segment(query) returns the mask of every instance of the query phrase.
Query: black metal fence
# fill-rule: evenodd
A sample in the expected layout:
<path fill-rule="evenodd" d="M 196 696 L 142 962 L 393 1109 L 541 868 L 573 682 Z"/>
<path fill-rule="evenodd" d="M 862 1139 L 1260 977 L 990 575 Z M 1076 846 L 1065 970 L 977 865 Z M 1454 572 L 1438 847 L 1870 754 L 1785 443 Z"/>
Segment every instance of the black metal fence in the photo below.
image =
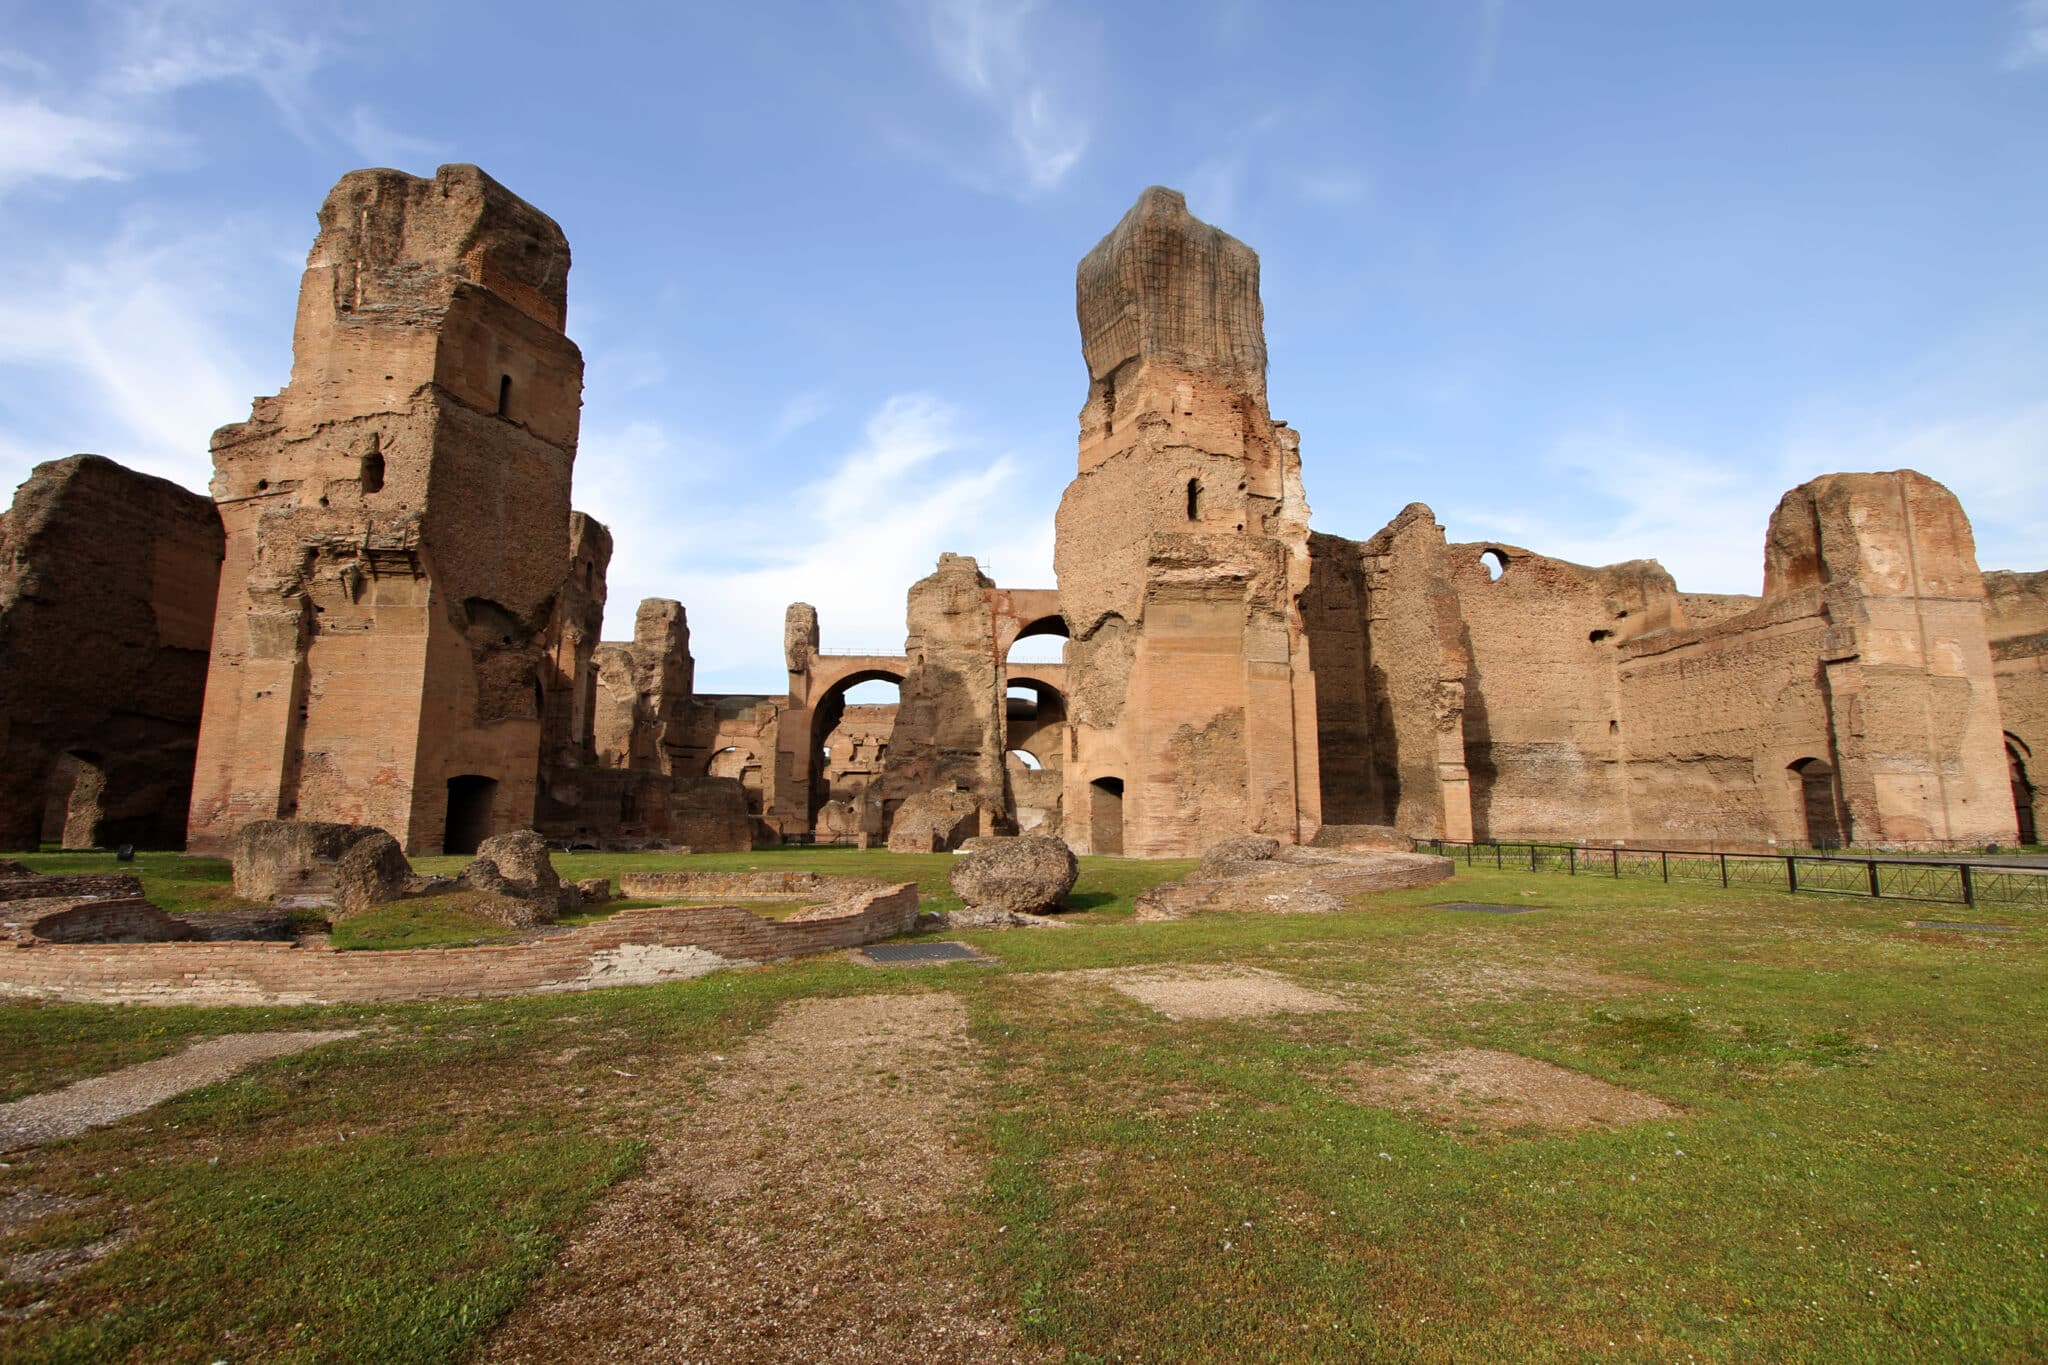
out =
<path fill-rule="evenodd" d="M 2032 868 L 1960 860 L 1854 857 L 1805 852 L 1770 854 L 1595 847 L 1537 842 L 1469 843 L 1438 840 L 1420 842 L 1417 848 L 1474 865 L 1622 879 L 1637 878 L 1728 886 L 1771 886 L 1799 894 L 1839 895 L 1960 905 L 2048 909 L 2048 867 Z"/>

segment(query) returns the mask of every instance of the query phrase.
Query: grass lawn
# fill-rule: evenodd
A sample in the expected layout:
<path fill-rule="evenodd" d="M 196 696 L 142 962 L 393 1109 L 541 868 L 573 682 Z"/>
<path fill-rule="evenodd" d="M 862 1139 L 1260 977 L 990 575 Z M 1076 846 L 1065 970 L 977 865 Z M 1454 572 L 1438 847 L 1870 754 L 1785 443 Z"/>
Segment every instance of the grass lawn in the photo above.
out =
<path fill-rule="evenodd" d="M 1372 897 L 1341 914 L 1131 922 L 1133 894 L 1188 865 L 1087 858 L 1068 929 L 961 933 L 998 963 L 886 973 L 833 958 L 571 997 L 368 1009 L 210 1010 L 0 1006 L 0 1098 L 172 1051 L 185 1039 L 244 1028 L 357 1026 L 359 1038 L 274 1062 L 87 1136 L 3 1159 L 0 1201 L 23 1186 L 83 1201 L 0 1240 L 0 1259 L 54 1246 L 113 1248 L 59 1283 L 0 1285 L 0 1360 L 462 1360 L 549 1262 L 569 1227 L 662 1136 L 688 1126 L 710 1055 L 730 1052 L 796 998 L 871 992 L 957 992 L 984 1060 L 985 1099 L 959 1123 L 986 1176 L 957 1211 L 957 1248 L 1032 1342 L 1067 1360 L 2023 1359 L 2048 1353 L 2048 928 L 2024 915 L 1473 868 L 1437 889 Z M 1475 1114 L 1437 1121 L 1364 1098 L 1356 1072 L 1463 1047 L 1537 1058 L 1664 1102 L 1671 1116 L 1612 1130 L 1498 1129 Z M 1256 1018 L 1177 1020 L 1066 972 L 1137 963 L 1257 967 L 1354 1008 Z M 565 879 L 648 869 L 800 868 L 918 881 L 930 908 L 945 908 L 946 857 L 837 849 L 730 854 L 558 856 Z M 139 868 L 158 903 L 186 908 L 219 891 L 225 867 L 144 855 Z M 1914 918 L 2014 924 L 2008 935 L 1909 928 Z M 1452 898 L 1530 908 L 1510 916 L 1432 909 Z"/>

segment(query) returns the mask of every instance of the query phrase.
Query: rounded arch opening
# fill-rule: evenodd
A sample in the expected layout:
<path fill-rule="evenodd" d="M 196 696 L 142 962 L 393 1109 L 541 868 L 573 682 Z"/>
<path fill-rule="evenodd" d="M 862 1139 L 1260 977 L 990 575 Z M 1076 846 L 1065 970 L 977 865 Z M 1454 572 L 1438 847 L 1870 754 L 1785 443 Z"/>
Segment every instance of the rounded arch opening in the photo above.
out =
<path fill-rule="evenodd" d="M 809 818 L 814 828 L 820 809 L 833 800 L 850 801 L 858 798 L 884 767 L 903 680 L 899 672 L 867 668 L 836 681 L 813 708 L 811 734 L 811 773 Z"/>
<path fill-rule="evenodd" d="M 1489 547 L 1480 554 L 1479 559 L 1490 580 L 1497 582 L 1503 577 L 1509 566 L 1509 560 L 1505 552 L 1496 547 Z"/>
<path fill-rule="evenodd" d="M 1063 663 L 1070 632 L 1063 617 L 1056 615 L 1048 615 L 1026 624 L 1018 633 L 1005 654 L 1005 662 L 1019 664 L 1044 664 Z"/>
<path fill-rule="evenodd" d="M 1028 771 L 1041 771 L 1045 766 L 1038 757 L 1027 749 L 1013 748 L 1005 753 L 1006 762 L 1013 761 Z"/>

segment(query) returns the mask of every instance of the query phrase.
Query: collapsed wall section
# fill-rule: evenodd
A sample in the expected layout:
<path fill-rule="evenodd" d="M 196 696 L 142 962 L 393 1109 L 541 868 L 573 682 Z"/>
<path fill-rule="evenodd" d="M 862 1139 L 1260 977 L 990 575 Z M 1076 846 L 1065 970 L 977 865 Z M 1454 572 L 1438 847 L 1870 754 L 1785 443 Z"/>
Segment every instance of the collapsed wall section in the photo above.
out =
<path fill-rule="evenodd" d="M 1992 571 L 1983 575 L 1988 604 L 1987 628 L 2000 706 L 2010 785 L 2014 802 L 2018 837 L 2025 844 L 2041 843 L 2041 831 L 2048 826 L 2048 809 L 2044 809 L 2042 772 L 2048 764 L 2048 571 L 2027 573 Z"/>
<path fill-rule="evenodd" d="M 79 455 L 37 465 L 0 522 L 0 848 L 33 851 L 44 839 L 70 848 L 135 844 L 155 848 L 183 847 L 223 540 L 220 519 L 210 499 L 95 455 Z"/>

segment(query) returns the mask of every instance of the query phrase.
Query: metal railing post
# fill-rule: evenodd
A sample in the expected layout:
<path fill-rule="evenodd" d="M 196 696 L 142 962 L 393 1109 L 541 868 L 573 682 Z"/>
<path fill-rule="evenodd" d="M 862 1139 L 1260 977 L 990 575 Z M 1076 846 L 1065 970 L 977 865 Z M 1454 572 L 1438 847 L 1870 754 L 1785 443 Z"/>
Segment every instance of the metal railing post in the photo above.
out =
<path fill-rule="evenodd" d="M 1872 898 L 1881 898 L 1882 894 L 1877 860 L 1873 858 L 1868 860 L 1868 870 L 1869 892 Z"/>
<path fill-rule="evenodd" d="M 1961 883 L 1965 905 L 1972 908 L 1976 903 L 1971 864 L 1967 863 L 1959 864 L 1961 875 Z"/>
<path fill-rule="evenodd" d="M 1798 883 L 1796 869 L 1796 858 L 1792 855 L 1787 855 L 1786 862 L 1788 877 L 1788 886 L 1790 893 L 1796 894 L 1798 890 Z"/>
<path fill-rule="evenodd" d="M 1727 853 L 1723 852 L 1719 856 L 1721 881 L 1725 890 L 1729 885 Z"/>
<path fill-rule="evenodd" d="M 1576 846 L 1568 846 L 1568 875 L 1576 875 Z"/>
<path fill-rule="evenodd" d="M 1619 848 L 1612 848 L 1611 853 L 1614 879 L 1619 879 Z"/>
<path fill-rule="evenodd" d="M 1660 851 L 1660 862 L 1663 881 L 1668 884 L 1670 880 L 1668 858 L 1669 856 L 1668 851 Z"/>

